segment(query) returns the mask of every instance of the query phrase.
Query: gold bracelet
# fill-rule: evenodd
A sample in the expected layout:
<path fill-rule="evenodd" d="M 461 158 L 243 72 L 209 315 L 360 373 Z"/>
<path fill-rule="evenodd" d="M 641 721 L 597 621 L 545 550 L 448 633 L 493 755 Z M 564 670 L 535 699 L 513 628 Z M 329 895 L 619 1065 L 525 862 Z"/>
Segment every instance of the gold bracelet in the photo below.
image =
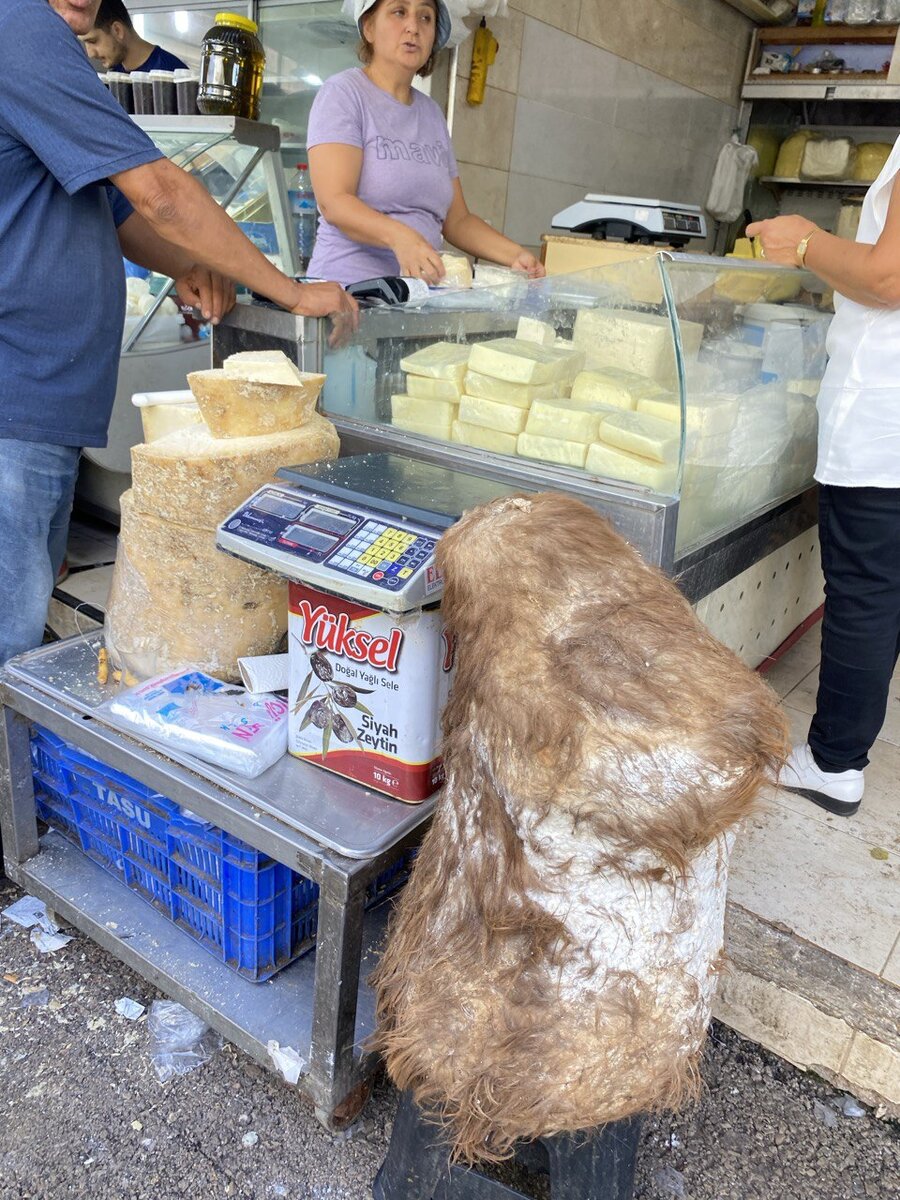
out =
<path fill-rule="evenodd" d="M 817 227 L 808 233 L 798 244 L 795 251 L 799 268 L 805 268 L 805 263 L 806 255 L 809 243 L 812 237 L 821 230 Z"/>

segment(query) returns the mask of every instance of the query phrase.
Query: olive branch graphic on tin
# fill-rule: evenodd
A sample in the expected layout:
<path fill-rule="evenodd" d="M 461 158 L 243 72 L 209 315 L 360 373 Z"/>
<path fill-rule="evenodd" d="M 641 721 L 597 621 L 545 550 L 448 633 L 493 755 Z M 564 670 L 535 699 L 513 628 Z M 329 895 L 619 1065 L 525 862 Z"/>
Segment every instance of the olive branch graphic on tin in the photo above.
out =
<path fill-rule="evenodd" d="M 308 705 L 298 729 L 300 733 L 310 725 L 322 731 L 322 759 L 326 757 L 329 751 L 332 735 L 345 745 L 353 741 L 362 749 L 356 730 L 346 713 L 337 710 L 357 710 L 372 717 L 371 711 L 358 699 L 360 695 L 370 694 L 375 689 L 363 689 L 347 683 L 334 680 L 333 666 L 324 653 L 316 651 L 309 658 L 311 668 L 304 681 L 294 705 L 293 714 L 298 715 L 304 705 Z"/>

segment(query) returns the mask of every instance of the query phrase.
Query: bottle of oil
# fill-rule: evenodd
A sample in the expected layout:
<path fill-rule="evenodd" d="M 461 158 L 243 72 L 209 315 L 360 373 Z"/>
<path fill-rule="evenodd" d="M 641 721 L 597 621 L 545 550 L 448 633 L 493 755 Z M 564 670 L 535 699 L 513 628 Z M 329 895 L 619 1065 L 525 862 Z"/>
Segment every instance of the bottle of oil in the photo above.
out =
<path fill-rule="evenodd" d="M 258 27 L 255 22 L 239 14 L 222 12 L 216 14 L 214 26 L 207 32 L 202 43 L 199 87 L 197 104 L 200 112 L 206 115 L 230 115 L 256 120 L 259 116 L 260 95 L 266 54 L 258 37 Z"/>

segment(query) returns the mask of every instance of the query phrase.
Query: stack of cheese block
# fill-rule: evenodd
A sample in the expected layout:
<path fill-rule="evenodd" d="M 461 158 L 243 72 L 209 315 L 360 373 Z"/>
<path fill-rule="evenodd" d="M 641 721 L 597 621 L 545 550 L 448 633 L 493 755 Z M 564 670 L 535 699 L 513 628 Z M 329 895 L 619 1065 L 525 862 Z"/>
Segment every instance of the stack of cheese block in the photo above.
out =
<path fill-rule="evenodd" d="M 680 449 L 680 408 L 677 398 L 671 328 L 666 318 L 635 311 L 586 309 L 577 315 L 571 341 L 560 337 L 549 323 L 520 317 L 516 338 L 501 338 L 467 345 L 439 342 L 400 360 L 406 375 L 406 392 L 392 397 L 392 424 L 402 429 L 487 450 L 550 462 L 665 491 L 674 487 Z M 722 429 L 734 413 L 711 398 L 692 406 L 688 420 L 699 430 Z M 689 361 L 697 358 L 704 327 L 681 321 L 682 350 Z"/>
<path fill-rule="evenodd" d="M 277 468 L 337 457 L 339 442 L 334 426 L 314 410 L 325 376 L 301 373 L 279 350 L 233 355 L 221 370 L 194 373 L 187 378 L 202 414 L 203 424 L 192 424 L 132 449 L 132 489 L 122 497 L 119 547 L 107 613 L 106 644 L 112 664 L 142 679 L 190 663 L 224 680 L 239 680 L 237 658 L 274 652 L 285 634 L 287 621 L 287 585 L 270 572 L 233 558 L 216 549 L 215 531 L 220 522 L 256 489 L 274 478 Z"/>

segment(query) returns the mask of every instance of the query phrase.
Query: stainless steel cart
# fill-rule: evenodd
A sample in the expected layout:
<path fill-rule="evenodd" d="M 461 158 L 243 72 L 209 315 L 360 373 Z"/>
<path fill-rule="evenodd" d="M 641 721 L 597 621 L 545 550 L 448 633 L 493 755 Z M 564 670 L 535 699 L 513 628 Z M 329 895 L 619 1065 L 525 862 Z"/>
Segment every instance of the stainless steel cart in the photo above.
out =
<path fill-rule="evenodd" d="M 366 886 L 420 839 L 433 808 L 433 799 L 415 808 L 403 805 L 314 767 L 286 757 L 256 780 L 248 781 L 185 757 L 171 757 L 140 744 L 97 717 L 96 710 L 106 695 L 96 680 L 97 653 L 103 640 L 95 633 L 34 650 L 10 662 L 0 674 L 3 731 L 0 740 L 0 827 L 7 875 L 54 911 L 168 995 L 180 1001 L 262 1065 L 276 1070 L 268 1044 L 294 1048 L 305 1063 L 298 1085 L 326 1127 L 336 1128 L 354 1118 L 366 1100 L 377 1059 L 363 1047 L 374 1026 L 374 999 L 365 979 L 375 963 L 385 930 L 388 905 L 364 912 Z M 262 984 L 240 978 L 153 908 L 104 871 L 55 830 L 38 837 L 28 728 L 35 721 L 114 769 L 122 771 L 320 884 L 317 949 Z"/>

